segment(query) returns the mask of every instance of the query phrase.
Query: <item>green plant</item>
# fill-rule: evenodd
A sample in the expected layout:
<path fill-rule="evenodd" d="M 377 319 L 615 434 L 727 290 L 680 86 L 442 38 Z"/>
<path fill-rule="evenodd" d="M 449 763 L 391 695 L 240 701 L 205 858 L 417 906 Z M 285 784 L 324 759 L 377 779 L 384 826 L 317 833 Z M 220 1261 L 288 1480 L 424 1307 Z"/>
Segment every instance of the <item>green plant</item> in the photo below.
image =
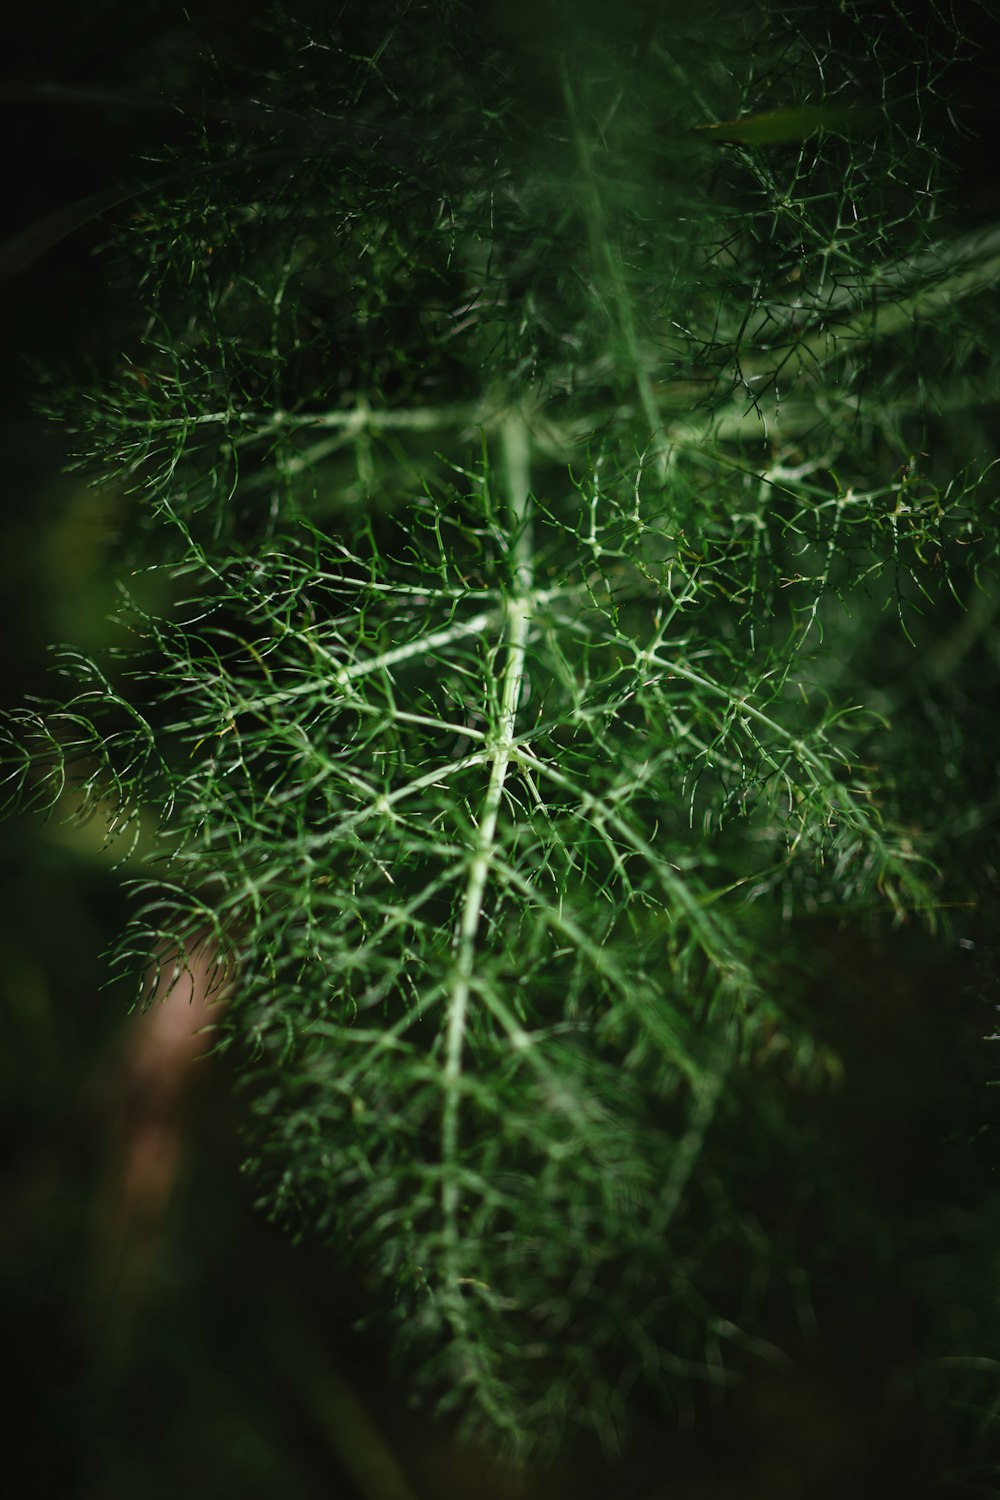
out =
<path fill-rule="evenodd" d="M 613 1442 L 637 1382 L 669 1401 L 678 1381 L 725 1378 L 723 1348 L 757 1343 L 751 1287 L 796 1265 L 753 1215 L 741 1180 L 772 1153 L 794 1149 L 798 1091 L 837 1076 L 838 1060 L 805 1002 L 808 975 L 792 919 L 845 911 L 934 914 L 938 841 L 955 803 L 895 786 L 884 710 L 901 690 L 869 687 L 871 663 L 989 575 L 997 541 L 986 455 L 944 474 L 921 452 L 945 414 L 996 399 L 992 287 L 1000 235 L 949 227 L 943 211 L 934 52 L 869 4 L 839 6 L 832 37 L 814 15 L 741 7 L 664 19 L 655 7 L 543 6 L 466 6 L 381 1 L 355 13 L 272 14 L 260 58 L 231 64 L 230 104 L 208 110 L 131 206 L 115 241 L 138 309 L 136 343 L 109 378 L 54 402 L 88 465 L 133 496 L 132 577 L 122 587 L 123 646 L 101 663 L 64 651 L 62 702 L 9 714 L 15 792 L 52 807 L 71 788 L 76 815 L 107 817 L 109 841 L 155 817 L 154 851 L 117 958 L 149 988 L 148 967 L 215 945 L 228 998 L 218 1045 L 240 1050 L 255 1127 L 251 1167 L 274 1214 L 332 1237 L 378 1273 L 384 1307 L 437 1399 L 515 1446 L 558 1439 L 568 1421 L 587 1421 Z"/>

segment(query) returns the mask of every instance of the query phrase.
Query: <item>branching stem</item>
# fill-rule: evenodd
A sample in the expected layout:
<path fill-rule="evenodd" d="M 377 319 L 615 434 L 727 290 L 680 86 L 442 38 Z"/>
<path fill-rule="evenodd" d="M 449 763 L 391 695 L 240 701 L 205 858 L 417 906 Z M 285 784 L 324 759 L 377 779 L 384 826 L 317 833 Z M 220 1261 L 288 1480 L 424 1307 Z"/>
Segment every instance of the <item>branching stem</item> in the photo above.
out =
<path fill-rule="evenodd" d="M 503 467 L 514 538 L 511 555 L 513 590 L 507 604 L 505 627 L 506 658 L 503 671 L 499 716 L 489 781 L 482 806 L 475 849 L 470 862 L 466 890 L 457 931 L 454 975 L 448 999 L 444 1072 L 445 1095 L 442 1122 L 442 1200 L 445 1278 L 444 1298 L 454 1333 L 467 1354 L 471 1355 L 462 1307 L 459 1216 L 461 1196 L 459 1166 L 460 1088 L 464 1048 L 484 899 L 495 843 L 504 785 L 511 759 L 517 714 L 522 695 L 527 644 L 531 626 L 533 574 L 529 491 L 530 473 L 530 445 L 523 418 L 515 411 L 502 428 Z"/>

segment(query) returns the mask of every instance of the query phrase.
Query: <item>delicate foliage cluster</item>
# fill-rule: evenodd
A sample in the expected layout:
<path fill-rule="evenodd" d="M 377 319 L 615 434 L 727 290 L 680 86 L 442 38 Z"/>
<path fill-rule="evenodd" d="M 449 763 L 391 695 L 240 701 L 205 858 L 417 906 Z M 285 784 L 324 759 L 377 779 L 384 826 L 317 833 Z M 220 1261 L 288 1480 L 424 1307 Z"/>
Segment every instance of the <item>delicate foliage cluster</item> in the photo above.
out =
<path fill-rule="evenodd" d="M 671 6 L 476 6 L 379 2 L 330 19 L 275 18 L 267 40 L 281 55 L 205 122 L 157 188 L 137 197 L 121 243 L 137 265 L 143 336 L 99 390 L 71 393 L 62 406 L 87 462 L 134 494 L 139 572 L 121 607 L 130 642 L 105 669 L 65 656 L 75 687 L 59 710 L 13 714 L 22 787 L 54 800 L 71 773 L 116 822 L 157 811 L 167 875 L 154 865 L 120 956 L 140 972 L 167 935 L 182 948 L 212 930 L 233 967 L 225 1035 L 249 1057 L 259 1170 L 276 1212 L 330 1232 L 374 1267 L 439 1396 L 514 1441 L 556 1436 L 570 1416 L 613 1434 L 636 1380 L 665 1389 L 682 1373 L 722 1379 L 722 1343 L 752 1339 L 721 1291 L 735 1245 L 750 1268 L 780 1258 L 736 1201 L 711 1133 L 728 1119 L 771 1140 L 792 1078 L 817 1078 L 836 1065 L 797 1011 L 791 964 L 776 959 L 789 913 L 884 901 L 899 913 L 931 900 L 911 832 L 888 817 L 886 774 L 871 763 L 880 730 L 849 670 L 869 614 L 845 609 L 850 590 L 911 613 L 942 590 L 967 542 L 991 557 L 990 513 L 970 474 L 933 478 L 913 447 L 949 402 L 991 395 L 990 329 L 980 296 L 995 277 L 1000 237 L 938 230 L 930 67 L 889 59 L 874 5 L 840 5 L 836 39 L 821 36 L 818 9 L 675 18 Z"/>

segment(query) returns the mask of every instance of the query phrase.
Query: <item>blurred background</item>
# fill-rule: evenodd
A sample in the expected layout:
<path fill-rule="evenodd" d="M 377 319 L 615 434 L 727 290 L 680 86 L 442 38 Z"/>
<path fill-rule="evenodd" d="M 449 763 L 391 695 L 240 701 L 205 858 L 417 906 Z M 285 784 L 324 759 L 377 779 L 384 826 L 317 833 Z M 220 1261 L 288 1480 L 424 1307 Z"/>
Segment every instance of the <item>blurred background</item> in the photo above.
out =
<path fill-rule="evenodd" d="M 981 897 L 944 941 L 901 932 L 816 931 L 824 975 L 814 1001 L 846 1063 L 843 1087 L 803 1103 L 803 1148 L 745 1185 L 746 1202 L 769 1234 L 794 1225 L 804 1267 L 798 1303 L 773 1309 L 773 1346 L 751 1359 L 723 1403 L 694 1394 L 689 1409 L 667 1423 L 636 1412 L 636 1448 L 618 1465 L 578 1448 L 557 1471 L 517 1478 L 456 1444 L 450 1431 L 413 1407 L 378 1338 L 356 1328 L 367 1302 L 363 1268 L 345 1268 L 334 1245 L 293 1244 L 255 1211 L 253 1185 L 242 1176 L 241 1109 L 231 1064 L 200 1058 L 152 1013 L 129 1016 L 131 992 L 107 984 L 102 955 L 124 920 L 126 877 L 94 831 L 20 816 L 0 825 L 0 1318 L 9 1373 L 0 1457 L 12 1494 L 109 1500 L 167 1496 L 363 1500 L 431 1500 L 441 1497 L 762 1497 L 977 1495 L 1000 1492 L 1000 1198 L 995 1101 L 1000 1055 L 982 1039 L 995 1027 L 998 894 L 995 824 L 985 815 L 968 835 L 970 867 L 983 871 Z M 45 692 L 50 642 L 98 649 L 109 640 L 113 549 L 125 499 L 66 470 L 70 441 L 35 412 L 47 380 L 85 376 L 125 342 L 132 307 L 116 294 L 114 267 L 99 255 L 108 227 L 100 214 L 61 234 L 55 217 L 68 206 L 135 180 L 137 158 L 154 155 L 180 128 L 172 102 L 193 89 L 197 49 L 211 45 L 223 61 L 246 7 L 212 0 L 190 21 L 178 4 L 107 1 L 84 8 L 46 0 L 19 13 L 7 36 L 0 86 L 8 176 L 2 207 L 0 299 L 6 356 L 0 364 L 2 707 Z M 1000 219 L 1000 183 L 995 172 L 997 75 L 987 66 L 997 15 L 969 6 L 969 34 L 985 46 L 958 81 L 968 134 L 951 212 L 962 225 Z M 961 768 L 968 801 L 993 802 L 1000 723 L 995 627 L 970 645 L 932 709 L 945 722 L 963 722 L 973 746 Z M 802 1178 L 820 1158 L 836 1188 L 823 1208 L 800 1211 Z"/>

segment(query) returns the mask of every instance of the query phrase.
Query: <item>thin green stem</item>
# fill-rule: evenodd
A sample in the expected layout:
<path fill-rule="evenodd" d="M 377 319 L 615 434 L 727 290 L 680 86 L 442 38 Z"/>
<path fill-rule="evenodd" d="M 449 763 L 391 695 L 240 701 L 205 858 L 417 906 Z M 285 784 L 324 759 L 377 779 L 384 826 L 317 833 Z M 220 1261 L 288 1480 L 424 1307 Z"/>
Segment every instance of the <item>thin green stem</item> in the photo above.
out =
<path fill-rule="evenodd" d="M 508 601 L 504 628 L 506 649 L 496 737 L 493 743 L 491 772 L 480 815 L 475 848 L 470 862 L 466 890 L 458 925 L 453 978 L 447 1004 L 443 1079 L 445 1094 L 441 1129 L 443 1170 L 441 1192 L 444 1250 L 444 1300 L 454 1332 L 469 1353 L 467 1321 L 462 1306 L 460 1206 L 461 1188 L 459 1171 L 461 1091 L 463 1060 L 484 900 L 495 847 L 501 802 L 515 738 L 515 724 L 523 690 L 527 646 L 532 618 L 533 565 L 530 508 L 530 447 L 522 416 L 513 412 L 502 428 L 503 472 L 512 522 L 512 593 Z"/>

